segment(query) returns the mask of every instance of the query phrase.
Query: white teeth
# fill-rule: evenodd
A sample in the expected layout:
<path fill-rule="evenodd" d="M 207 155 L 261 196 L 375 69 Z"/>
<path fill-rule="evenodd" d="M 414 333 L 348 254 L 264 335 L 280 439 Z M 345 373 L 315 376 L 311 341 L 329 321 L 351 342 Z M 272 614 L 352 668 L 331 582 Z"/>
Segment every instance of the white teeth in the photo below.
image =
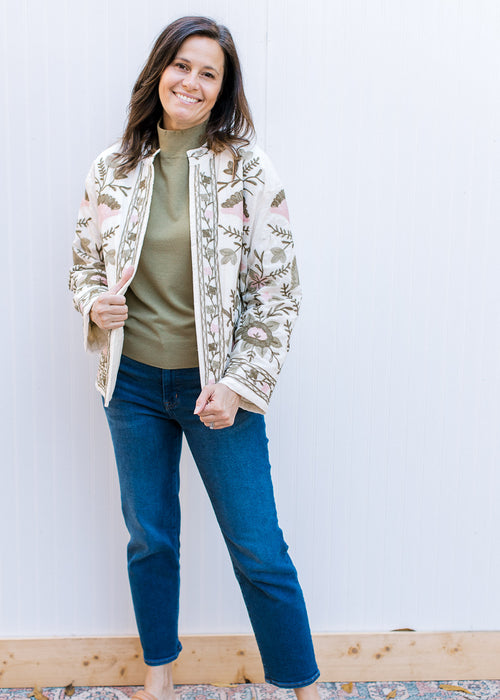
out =
<path fill-rule="evenodd" d="M 193 98 L 189 97 L 185 95 L 182 95 L 178 93 L 175 93 L 178 98 L 182 101 L 189 104 L 193 104 L 198 102 L 200 100 Z"/>

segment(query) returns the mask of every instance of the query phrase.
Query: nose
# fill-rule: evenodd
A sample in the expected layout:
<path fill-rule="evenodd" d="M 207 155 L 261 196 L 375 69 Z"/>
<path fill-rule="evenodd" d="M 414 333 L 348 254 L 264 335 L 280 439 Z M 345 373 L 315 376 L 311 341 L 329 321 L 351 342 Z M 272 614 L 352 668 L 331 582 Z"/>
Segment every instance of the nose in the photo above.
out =
<path fill-rule="evenodd" d="M 198 77 L 195 73 L 194 71 L 190 71 L 184 78 L 183 80 L 183 84 L 187 90 L 197 89 L 198 85 Z"/>

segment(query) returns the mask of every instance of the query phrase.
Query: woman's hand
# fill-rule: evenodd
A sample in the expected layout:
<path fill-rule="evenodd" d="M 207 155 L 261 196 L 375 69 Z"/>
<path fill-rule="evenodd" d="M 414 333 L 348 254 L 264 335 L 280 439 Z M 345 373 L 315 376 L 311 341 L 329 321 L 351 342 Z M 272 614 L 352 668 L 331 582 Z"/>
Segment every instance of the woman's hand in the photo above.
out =
<path fill-rule="evenodd" d="M 239 406 L 239 395 L 224 384 L 218 383 L 205 386 L 197 399 L 194 414 L 198 415 L 205 426 L 215 429 L 225 428 L 233 425 L 235 416 Z"/>
<path fill-rule="evenodd" d="M 129 280 L 132 276 L 134 271 L 134 267 L 128 267 L 123 273 L 121 278 L 109 291 L 104 293 L 99 296 L 91 307 L 90 316 L 91 321 L 105 331 L 123 327 L 128 316 L 128 310 L 124 294 L 117 294 Z"/>

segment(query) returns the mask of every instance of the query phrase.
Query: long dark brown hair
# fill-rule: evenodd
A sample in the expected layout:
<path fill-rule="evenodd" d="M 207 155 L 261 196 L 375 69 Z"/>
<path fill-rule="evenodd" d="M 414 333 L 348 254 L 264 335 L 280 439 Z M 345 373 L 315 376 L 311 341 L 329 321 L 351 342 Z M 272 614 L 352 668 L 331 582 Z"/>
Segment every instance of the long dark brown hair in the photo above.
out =
<path fill-rule="evenodd" d="M 237 147 L 249 144 L 249 139 L 255 132 L 248 104 L 244 93 L 242 75 L 238 56 L 231 34 L 225 26 L 219 25 L 209 18 L 198 16 L 186 16 L 178 19 L 166 27 L 159 36 L 132 90 L 127 124 L 122 138 L 120 151 L 117 155 L 118 174 L 125 175 L 136 167 L 141 158 L 158 148 L 157 125 L 163 114 L 158 89 L 160 79 L 166 67 L 173 62 L 183 42 L 193 35 L 205 36 L 217 41 L 224 54 L 224 69 L 222 86 L 216 102 L 210 113 L 205 134 L 208 147 L 217 153 L 228 147 L 237 158 Z"/>

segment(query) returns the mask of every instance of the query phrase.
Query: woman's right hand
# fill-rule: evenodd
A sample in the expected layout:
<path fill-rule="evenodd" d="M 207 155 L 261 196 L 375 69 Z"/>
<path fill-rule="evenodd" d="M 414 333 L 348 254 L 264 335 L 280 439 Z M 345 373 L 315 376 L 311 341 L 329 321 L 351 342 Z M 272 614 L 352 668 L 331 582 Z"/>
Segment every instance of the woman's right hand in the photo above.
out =
<path fill-rule="evenodd" d="M 134 271 L 134 267 L 128 267 L 124 271 L 120 279 L 109 291 L 102 294 L 98 297 L 92 306 L 90 312 L 90 320 L 103 330 L 110 330 L 123 327 L 128 316 L 128 309 L 124 295 L 118 293 L 132 277 Z"/>

